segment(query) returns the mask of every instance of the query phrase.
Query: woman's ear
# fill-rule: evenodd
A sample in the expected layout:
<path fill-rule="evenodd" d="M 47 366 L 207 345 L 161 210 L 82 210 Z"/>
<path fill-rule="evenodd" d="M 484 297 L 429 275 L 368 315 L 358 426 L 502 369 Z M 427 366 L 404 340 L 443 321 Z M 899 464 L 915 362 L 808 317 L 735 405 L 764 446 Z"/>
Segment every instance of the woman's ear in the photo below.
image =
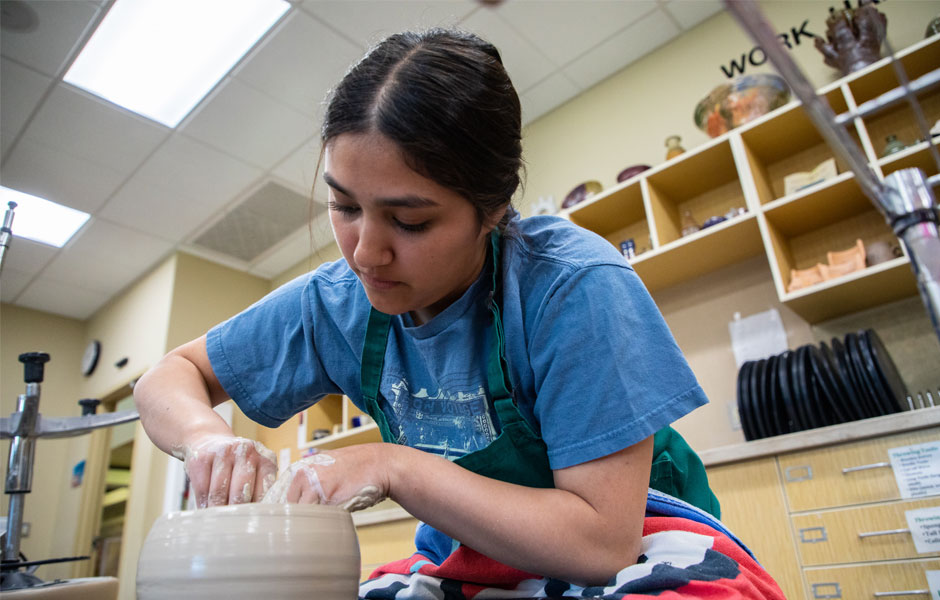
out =
<path fill-rule="evenodd" d="M 482 233 L 489 234 L 492 230 L 496 228 L 508 210 L 509 205 L 508 204 L 500 208 L 485 216 L 482 225 Z"/>

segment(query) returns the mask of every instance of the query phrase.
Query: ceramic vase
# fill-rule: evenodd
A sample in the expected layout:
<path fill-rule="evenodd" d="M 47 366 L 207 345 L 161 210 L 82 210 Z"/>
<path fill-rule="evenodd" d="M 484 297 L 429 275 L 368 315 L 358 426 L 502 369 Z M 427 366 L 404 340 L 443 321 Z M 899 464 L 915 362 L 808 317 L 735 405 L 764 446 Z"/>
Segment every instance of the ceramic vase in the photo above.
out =
<path fill-rule="evenodd" d="M 351 515 L 339 507 L 312 505 L 251 503 L 172 513 L 162 516 L 156 521 L 144 542 L 138 564 L 136 588 L 138 600 L 161 600 L 225 598 L 229 600 L 256 600 L 260 598 L 346 600 L 357 597 L 360 572 L 359 547 Z"/>

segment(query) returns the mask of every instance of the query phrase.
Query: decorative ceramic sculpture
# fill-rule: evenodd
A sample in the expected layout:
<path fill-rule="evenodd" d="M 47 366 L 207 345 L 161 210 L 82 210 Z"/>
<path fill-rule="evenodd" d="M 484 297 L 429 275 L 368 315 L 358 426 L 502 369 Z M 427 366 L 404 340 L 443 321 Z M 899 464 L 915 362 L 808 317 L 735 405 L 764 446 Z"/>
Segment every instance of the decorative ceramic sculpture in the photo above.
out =
<path fill-rule="evenodd" d="M 693 116 L 696 125 L 711 137 L 716 137 L 738 126 L 760 117 L 777 108 L 786 104 L 790 98 L 790 90 L 784 78 L 773 74 L 759 73 L 750 75 L 739 76 L 714 88 L 710 93 L 697 104 Z"/>
<path fill-rule="evenodd" d="M 145 540 L 138 563 L 136 590 L 138 600 L 163 600 L 224 598 L 228 600 L 256 600 L 260 598 L 338 600 L 357 598 L 360 563 L 359 547 L 351 515 L 337 506 L 251 503 L 172 513 L 158 518 Z"/>
<path fill-rule="evenodd" d="M 815 38 L 815 46 L 823 54 L 825 63 L 830 66 L 838 69 L 845 75 L 859 70 L 881 58 L 881 46 L 885 38 L 887 20 L 885 15 L 877 10 L 872 3 L 859 0 L 860 7 L 838 11 L 830 9 L 830 15 L 826 22 L 827 26 L 826 41 L 819 37 Z"/>

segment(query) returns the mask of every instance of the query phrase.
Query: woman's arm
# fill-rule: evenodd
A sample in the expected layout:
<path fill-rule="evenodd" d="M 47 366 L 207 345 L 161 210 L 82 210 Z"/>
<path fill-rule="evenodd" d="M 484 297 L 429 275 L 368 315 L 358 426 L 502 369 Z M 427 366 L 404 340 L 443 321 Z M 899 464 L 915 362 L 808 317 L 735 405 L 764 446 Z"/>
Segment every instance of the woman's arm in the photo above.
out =
<path fill-rule="evenodd" d="M 134 387 L 134 396 L 143 427 L 154 444 L 164 451 L 183 460 L 193 488 L 197 506 L 223 505 L 260 499 L 273 481 L 276 473 L 276 460 L 272 452 L 257 442 L 235 437 L 230 427 L 212 408 L 229 398 L 211 368 L 204 335 L 173 350 L 143 375 Z"/>
<path fill-rule="evenodd" d="M 554 472 L 556 489 L 528 488 L 477 475 L 441 457 L 412 448 L 390 444 L 366 444 L 332 450 L 306 467 L 315 471 L 315 475 L 303 475 L 303 468 L 287 475 L 294 480 L 284 501 L 343 504 L 373 485 L 419 519 L 489 557 L 519 569 L 580 584 L 604 584 L 621 569 L 636 562 L 640 551 L 653 443 L 652 437 L 614 454 Z"/>

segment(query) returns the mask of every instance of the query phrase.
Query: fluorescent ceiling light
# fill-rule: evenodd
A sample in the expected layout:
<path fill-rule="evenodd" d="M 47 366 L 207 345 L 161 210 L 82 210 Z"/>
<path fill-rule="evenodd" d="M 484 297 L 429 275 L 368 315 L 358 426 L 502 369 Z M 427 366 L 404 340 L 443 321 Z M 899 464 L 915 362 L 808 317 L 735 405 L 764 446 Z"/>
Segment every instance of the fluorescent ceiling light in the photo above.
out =
<path fill-rule="evenodd" d="M 64 77 L 65 81 L 121 106 L 172 128 L 176 126 L 282 16 L 290 6 L 285 0 L 117 0 Z"/>
<path fill-rule="evenodd" d="M 10 201 L 16 202 L 12 227 L 13 235 L 56 247 L 62 247 L 89 218 L 89 214 L 31 195 L 4 187 L 0 187 L 0 210 L 5 211 Z"/>

